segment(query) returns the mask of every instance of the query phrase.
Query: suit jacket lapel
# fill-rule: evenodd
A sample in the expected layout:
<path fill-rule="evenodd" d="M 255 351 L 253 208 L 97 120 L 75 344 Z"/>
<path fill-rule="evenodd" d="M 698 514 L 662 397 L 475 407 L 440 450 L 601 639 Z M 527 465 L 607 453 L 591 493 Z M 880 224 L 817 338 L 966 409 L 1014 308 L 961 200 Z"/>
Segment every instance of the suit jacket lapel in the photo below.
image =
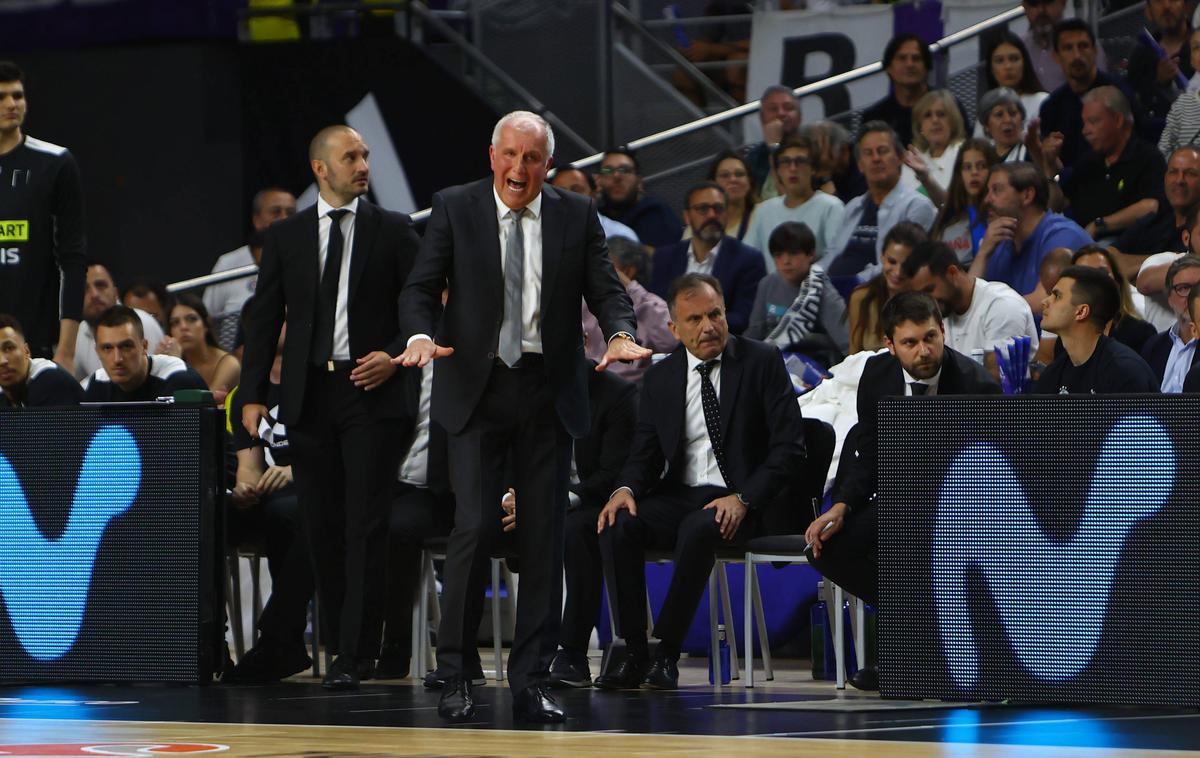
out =
<path fill-rule="evenodd" d="M 379 218 L 375 208 L 363 198 L 360 198 L 357 209 L 354 231 L 354 239 L 351 252 L 348 302 L 352 302 L 366 266 L 366 261 L 373 248 Z"/>
<path fill-rule="evenodd" d="M 468 235 L 472 247 L 478 250 L 480 271 L 482 272 L 481 287 L 486 296 L 491 299 L 495 314 L 503 314 L 504 285 L 501 261 L 502 252 L 499 243 L 499 225 L 491 180 L 481 180 L 470 194 L 471 201 L 474 207 L 473 212 L 469 214 L 471 225 Z"/>
<path fill-rule="evenodd" d="M 319 246 L 319 230 L 318 217 L 315 204 L 304 211 L 305 217 L 301 232 L 302 234 L 300 249 L 303 259 L 296 261 L 304 278 L 305 286 L 303 290 L 309 299 L 307 307 L 311 310 L 316 301 L 321 274 L 321 264 Z"/>
<path fill-rule="evenodd" d="M 721 385 L 719 402 L 720 410 L 720 423 L 722 440 L 727 439 L 729 426 L 743 371 L 743 365 L 740 360 L 741 352 L 738 338 L 731 336 L 722 356 L 720 376 Z"/>
<path fill-rule="evenodd" d="M 734 256 L 730 249 L 735 244 L 735 240 L 726 236 L 721 241 L 715 251 L 722 254 L 717 255 L 713 265 L 712 275 L 719 280 L 725 282 L 725 277 L 733 262 Z"/>
<path fill-rule="evenodd" d="M 553 290 L 553 286 L 559 267 L 563 246 L 565 221 L 560 197 L 554 189 L 545 184 L 542 191 L 541 217 L 542 246 L 542 276 L 541 296 L 544 303 Z M 541 311 L 544 315 L 546 308 L 542 307 Z"/>
<path fill-rule="evenodd" d="M 687 362 L 684 348 L 679 347 L 663 361 L 669 362 L 669 369 L 664 375 L 665 391 L 659 394 L 665 406 L 663 410 L 665 421 L 659 431 L 665 436 L 662 440 L 664 450 L 667 454 L 668 464 L 674 469 L 681 456 L 686 439 L 685 426 L 686 422 L 685 413 L 687 378 Z M 673 435 L 673 438 L 666 438 L 667 434 Z"/>

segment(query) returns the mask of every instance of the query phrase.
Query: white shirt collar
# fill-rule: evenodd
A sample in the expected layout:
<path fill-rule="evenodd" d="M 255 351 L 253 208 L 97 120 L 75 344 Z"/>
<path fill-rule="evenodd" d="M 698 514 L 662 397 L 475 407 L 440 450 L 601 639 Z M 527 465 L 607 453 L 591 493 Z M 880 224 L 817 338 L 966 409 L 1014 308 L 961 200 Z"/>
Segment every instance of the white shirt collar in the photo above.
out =
<path fill-rule="evenodd" d="M 722 237 L 722 240 L 712 247 L 707 258 L 705 259 L 704 263 L 711 261 L 715 264 L 715 260 L 720 250 L 724 237 Z M 695 261 L 695 256 L 693 242 L 689 240 L 688 249 L 687 248 L 688 257 L 691 261 Z"/>
<path fill-rule="evenodd" d="M 540 218 L 540 211 L 542 203 L 543 193 L 539 192 L 530 202 L 526 207 L 529 218 L 536 219 Z M 511 209 L 503 203 L 493 183 L 492 189 L 497 211 L 498 219 L 503 220 L 510 213 Z"/>
<path fill-rule="evenodd" d="M 718 361 L 718 366 L 723 360 L 723 352 L 714 358 L 707 361 L 700 359 L 685 348 L 685 352 L 687 367 L 689 374 L 702 364 L 713 360 Z"/>
<path fill-rule="evenodd" d="M 910 375 L 907 371 L 902 368 L 902 374 L 905 382 L 906 388 L 914 382 L 918 382 L 926 385 L 935 389 L 939 386 L 941 369 L 931 377 L 927 379 L 921 380 L 916 379 Z"/>
<path fill-rule="evenodd" d="M 339 209 L 331 205 L 319 194 L 316 202 L 318 218 L 325 217 L 330 211 Z M 355 197 L 351 202 L 339 208 L 347 210 L 352 214 L 356 215 L 359 198 Z"/>

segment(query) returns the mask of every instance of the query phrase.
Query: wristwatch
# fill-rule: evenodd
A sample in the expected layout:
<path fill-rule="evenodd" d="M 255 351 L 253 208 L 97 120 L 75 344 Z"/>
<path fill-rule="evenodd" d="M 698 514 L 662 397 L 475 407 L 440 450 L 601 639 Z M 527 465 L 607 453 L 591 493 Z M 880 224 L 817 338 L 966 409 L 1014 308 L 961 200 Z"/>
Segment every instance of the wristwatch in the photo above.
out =
<path fill-rule="evenodd" d="M 1104 217 L 1097 217 L 1093 222 L 1093 225 L 1097 233 L 1103 233 L 1108 231 L 1108 225 Z"/>
<path fill-rule="evenodd" d="M 750 503 L 742 493 L 736 491 L 735 495 L 738 500 L 742 505 L 748 509 L 751 507 Z"/>

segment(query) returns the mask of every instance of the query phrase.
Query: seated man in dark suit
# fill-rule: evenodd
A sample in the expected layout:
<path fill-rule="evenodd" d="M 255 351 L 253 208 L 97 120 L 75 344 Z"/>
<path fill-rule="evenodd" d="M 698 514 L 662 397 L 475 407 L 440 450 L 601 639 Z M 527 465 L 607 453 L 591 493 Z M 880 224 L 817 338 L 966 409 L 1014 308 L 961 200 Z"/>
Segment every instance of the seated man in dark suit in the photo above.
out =
<path fill-rule="evenodd" d="M 595 684 L 602 689 L 637 688 L 674 689 L 678 682 L 677 664 L 684 636 L 704 591 L 719 545 L 735 545 L 752 535 L 763 512 L 794 479 L 804 462 L 803 422 L 779 349 L 756 341 L 729 336 L 720 282 L 710 275 L 690 273 L 678 278 L 667 295 L 672 330 L 683 345 L 647 372 L 639 402 L 640 412 L 628 459 L 597 524 L 605 572 L 617 611 L 617 625 L 629 655 Z M 646 549 L 674 549 L 674 574 L 653 633 L 660 641 L 652 663 L 647 644 L 644 565 Z"/>
<path fill-rule="evenodd" d="M 1197 342 L 1191 330 L 1191 318 L 1187 306 L 1189 294 L 1200 281 L 1200 257 L 1186 255 L 1176 259 L 1168 268 L 1166 276 L 1166 287 L 1167 301 L 1176 317 L 1176 322 L 1168 329 L 1160 333 L 1146 342 L 1141 355 L 1150 366 L 1158 380 L 1158 389 L 1165 393 L 1182 392 L 1184 379 L 1192 367 L 1196 366 L 1200 351 L 1196 350 Z"/>
<path fill-rule="evenodd" d="M 76 405 L 82 400 L 83 390 L 73 376 L 50 360 L 31 357 L 31 351 L 24 335 L 24 329 L 16 318 L 7 314 L 0 314 L 0 406 L 19 408 L 28 407 Z"/>
<path fill-rule="evenodd" d="M 877 476 L 877 404 L 882 397 L 969 394 L 1000 394 L 1000 387 L 981 365 L 945 346 L 942 319 L 937 303 L 925 292 L 908 291 L 897 294 L 883 307 L 880 316 L 887 351 L 869 359 L 863 368 L 857 399 L 858 421 L 846 437 L 831 498 L 834 505 L 809 525 L 804 537 L 812 546 L 808 560 L 821 574 L 854 595 L 872 604 L 878 603 L 877 516 L 874 506 Z M 864 689 L 877 688 L 872 674 L 866 669 L 851 682 Z"/>
<path fill-rule="evenodd" d="M 96 352 L 103 367 L 84 380 L 84 402 L 146 402 L 173 395 L 176 391 L 188 389 L 207 390 L 207 386 L 201 376 L 180 359 L 166 355 L 149 355 L 140 316 L 135 310 L 122 305 L 113 305 L 98 318 L 95 332 Z"/>
<path fill-rule="evenodd" d="M 653 269 L 650 290 L 665 299 L 672 282 L 685 273 L 697 273 L 711 275 L 719 281 L 723 290 L 728 330 L 740 335 L 748 326 L 759 283 L 767 274 L 762 253 L 725 234 L 727 203 L 725 191 L 714 182 L 700 182 L 686 192 L 684 218 L 692 232 L 692 239 L 658 248 L 653 257 Z"/>
<path fill-rule="evenodd" d="M 1196 320 L 1200 315 L 1200 287 L 1193 287 L 1188 294 L 1187 307 L 1192 319 L 1193 336 L 1197 333 Z M 1200 392 L 1200 366 L 1193 366 L 1184 379 L 1182 391 L 1186 393 L 1195 393 Z"/>

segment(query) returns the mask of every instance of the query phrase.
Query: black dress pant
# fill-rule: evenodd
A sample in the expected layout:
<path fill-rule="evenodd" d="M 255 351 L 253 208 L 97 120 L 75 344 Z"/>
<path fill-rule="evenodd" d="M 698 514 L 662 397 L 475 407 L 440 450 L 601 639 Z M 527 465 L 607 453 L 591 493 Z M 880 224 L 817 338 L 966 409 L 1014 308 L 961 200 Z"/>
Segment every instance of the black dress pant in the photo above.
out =
<path fill-rule="evenodd" d="M 272 588 L 258 622 L 261 644 L 273 647 L 303 647 L 308 603 L 313 593 L 313 579 L 294 484 L 261 498 L 257 505 L 246 509 L 230 507 L 228 511 L 227 538 L 232 547 L 249 547 L 262 552 L 267 559 Z"/>
<path fill-rule="evenodd" d="M 387 519 L 399 456 L 396 439 L 400 431 L 399 420 L 375 418 L 369 410 L 362 391 L 349 380 L 349 367 L 328 372 L 321 368 L 310 368 L 301 421 L 288 427 L 295 480 L 320 601 L 321 627 L 327 647 L 353 659 L 375 659 L 380 649 L 387 565 Z"/>
<path fill-rule="evenodd" d="M 455 523 L 449 539 L 444 575 L 441 624 L 438 635 L 438 670 L 447 676 L 462 675 L 464 651 L 475 649 L 478 620 L 482 612 L 483 595 L 478 589 L 486 584 L 496 529 L 499 500 L 510 485 L 518 492 L 519 526 L 515 533 L 515 550 L 521 570 L 515 634 L 508 666 L 509 685 L 515 692 L 548 679 L 549 665 L 557 648 L 562 593 L 563 527 L 568 494 L 571 441 L 559 419 L 540 355 L 523 359 L 521 368 L 494 367 L 482 396 L 470 420 L 459 433 L 449 435 L 448 444 L 451 479 L 456 498 Z"/>
<path fill-rule="evenodd" d="M 600 532 L 600 545 L 610 589 L 615 588 L 618 630 L 627 643 L 644 641 L 647 624 L 646 610 L 645 553 L 646 549 L 673 550 L 674 569 L 667 595 L 652 633 L 662 642 L 658 649 L 670 657 L 676 657 L 705 590 L 718 547 L 740 544 L 754 529 L 753 511 L 747 515 L 731 542 L 721 537 L 715 509 L 703 509 L 706 504 L 729 493 L 727 489 L 710 486 L 692 487 L 670 486 L 657 491 L 637 501 L 637 515 L 633 516 L 627 511 L 619 511 L 615 524 Z"/>
<path fill-rule="evenodd" d="M 851 594 L 873 605 L 878 603 L 877 512 L 874 507 L 867 507 L 851 514 L 845 519 L 842 530 L 823 544 L 820 558 L 810 558 L 810 564 L 824 576 Z"/>
<path fill-rule="evenodd" d="M 573 653 L 586 654 L 592 631 L 598 622 L 603 583 L 603 569 L 596 527 L 600 509 L 578 507 L 568 512 L 565 524 L 565 543 L 564 564 L 566 592 L 561 625 L 559 643 L 563 649 Z"/>
<path fill-rule="evenodd" d="M 428 540 L 446 537 L 452 529 L 454 501 L 453 496 L 436 494 L 428 489 L 397 481 L 394 486 L 388 527 L 388 579 L 383 641 L 386 647 L 395 647 L 406 657 L 411 649 L 412 633 L 411 613 L 420 577 L 422 551 Z"/>

